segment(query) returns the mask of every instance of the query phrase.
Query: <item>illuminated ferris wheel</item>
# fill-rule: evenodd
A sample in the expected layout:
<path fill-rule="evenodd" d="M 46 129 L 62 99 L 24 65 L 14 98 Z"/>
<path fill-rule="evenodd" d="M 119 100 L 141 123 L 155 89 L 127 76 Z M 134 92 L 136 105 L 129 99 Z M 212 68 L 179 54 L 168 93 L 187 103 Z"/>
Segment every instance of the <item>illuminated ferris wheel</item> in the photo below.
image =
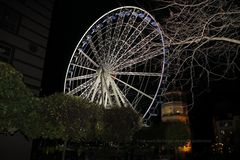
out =
<path fill-rule="evenodd" d="M 107 108 L 115 106 L 122 107 L 131 107 L 142 114 L 143 118 L 146 118 L 150 113 L 155 104 L 158 93 L 161 88 L 161 84 L 163 77 L 165 58 L 165 54 L 163 37 L 159 25 L 153 17 L 146 11 L 140 8 L 131 6 L 127 6 L 114 9 L 105 14 L 92 24 L 82 37 L 76 47 L 70 60 L 65 78 L 64 89 L 65 93 L 77 96 L 99 104 Z"/>

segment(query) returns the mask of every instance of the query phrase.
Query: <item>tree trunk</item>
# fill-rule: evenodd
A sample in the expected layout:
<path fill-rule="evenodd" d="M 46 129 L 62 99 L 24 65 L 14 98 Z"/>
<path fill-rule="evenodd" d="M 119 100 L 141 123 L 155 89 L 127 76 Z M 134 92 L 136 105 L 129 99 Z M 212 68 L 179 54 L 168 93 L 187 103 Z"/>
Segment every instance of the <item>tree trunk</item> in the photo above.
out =
<path fill-rule="evenodd" d="M 62 160 L 65 160 L 66 151 L 67 147 L 67 140 L 64 140 L 64 143 L 62 155 Z"/>

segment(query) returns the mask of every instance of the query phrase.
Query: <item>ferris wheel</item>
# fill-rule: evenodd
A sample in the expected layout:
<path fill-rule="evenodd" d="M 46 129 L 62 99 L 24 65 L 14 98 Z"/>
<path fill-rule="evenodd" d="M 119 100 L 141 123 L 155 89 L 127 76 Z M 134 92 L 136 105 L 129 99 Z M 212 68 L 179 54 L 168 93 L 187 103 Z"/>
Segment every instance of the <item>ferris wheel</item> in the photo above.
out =
<path fill-rule="evenodd" d="M 161 84 L 163 77 L 165 58 L 165 54 L 164 43 L 162 33 L 158 23 L 156 21 L 148 12 L 140 8 L 132 6 L 125 6 L 114 9 L 108 12 L 95 21 L 84 34 L 77 45 L 73 53 L 68 66 L 65 79 L 64 88 L 64 93 L 77 96 L 99 104 L 107 108 L 115 106 L 122 107 L 131 107 L 141 114 L 145 118 L 148 116 L 156 101 L 157 96 L 161 88 Z"/>

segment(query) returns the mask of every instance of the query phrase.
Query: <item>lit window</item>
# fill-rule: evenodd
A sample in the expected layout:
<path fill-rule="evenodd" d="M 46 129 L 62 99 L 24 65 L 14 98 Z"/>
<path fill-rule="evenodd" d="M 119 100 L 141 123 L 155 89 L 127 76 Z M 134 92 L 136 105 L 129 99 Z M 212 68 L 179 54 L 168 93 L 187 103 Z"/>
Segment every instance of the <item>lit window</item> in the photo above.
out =
<path fill-rule="evenodd" d="M 222 130 L 220 131 L 223 136 L 225 133 L 225 132 L 226 131 Z"/>

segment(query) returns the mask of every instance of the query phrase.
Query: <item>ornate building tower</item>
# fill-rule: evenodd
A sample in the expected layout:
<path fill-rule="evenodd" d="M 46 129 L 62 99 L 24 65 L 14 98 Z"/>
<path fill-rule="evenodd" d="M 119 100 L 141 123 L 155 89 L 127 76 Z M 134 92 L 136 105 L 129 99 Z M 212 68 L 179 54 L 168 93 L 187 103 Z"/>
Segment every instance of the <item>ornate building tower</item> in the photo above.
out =
<path fill-rule="evenodd" d="M 184 92 L 178 91 L 169 91 L 171 92 L 167 92 L 164 97 L 164 103 L 162 104 L 161 111 L 161 118 L 163 122 L 170 121 L 179 121 L 184 123 L 187 124 L 189 123 L 189 120 L 187 112 L 187 105 L 184 98 L 185 98 Z"/>
<path fill-rule="evenodd" d="M 188 132 L 190 132 L 189 123 L 189 119 L 187 109 L 186 96 L 184 92 L 180 91 L 169 91 L 171 92 L 167 92 L 164 96 L 164 102 L 161 107 L 161 118 L 162 122 L 181 122 L 187 125 L 188 127 Z M 188 139 L 184 145 L 178 147 L 178 152 L 183 154 L 191 152 L 192 148 L 192 144 L 191 139 Z"/>

